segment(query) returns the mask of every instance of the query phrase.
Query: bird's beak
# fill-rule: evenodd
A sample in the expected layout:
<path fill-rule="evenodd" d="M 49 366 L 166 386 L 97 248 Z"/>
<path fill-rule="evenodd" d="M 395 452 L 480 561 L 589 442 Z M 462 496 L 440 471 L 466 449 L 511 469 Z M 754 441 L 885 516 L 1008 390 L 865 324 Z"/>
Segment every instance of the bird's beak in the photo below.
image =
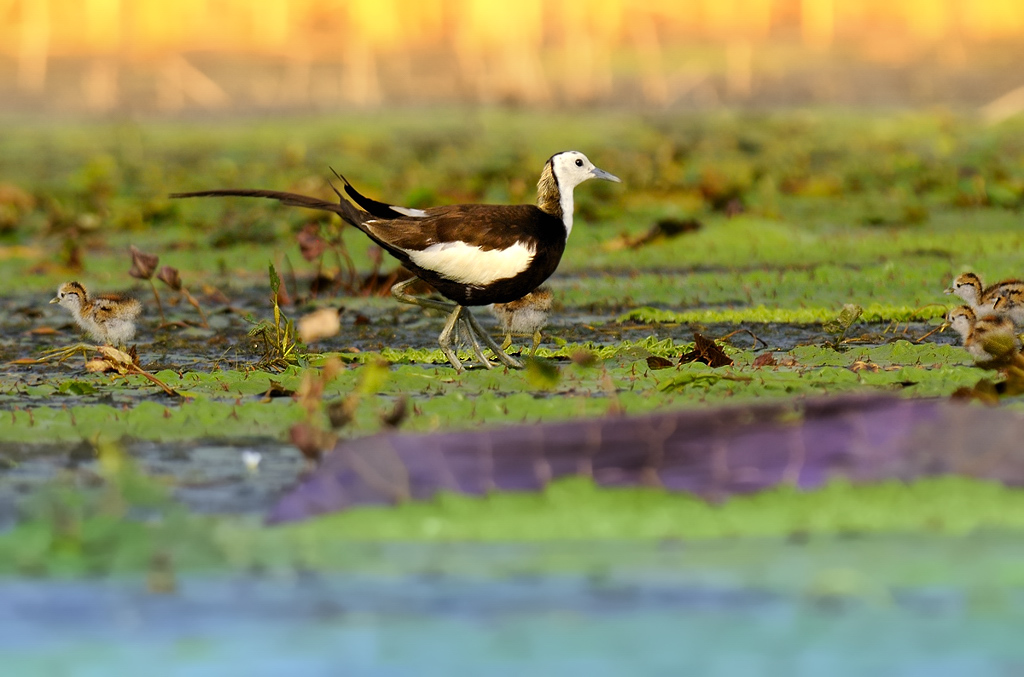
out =
<path fill-rule="evenodd" d="M 621 183 L 621 179 L 610 173 L 604 170 L 594 167 L 591 172 L 591 176 L 594 178 L 606 180 Z"/>
<path fill-rule="evenodd" d="M 948 295 L 953 293 L 954 291 L 955 290 L 951 287 L 944 290 L 944 293 Z"/>
<path fill-rule="evenodd" d="M 48 302 L 51 304 L 59 303 L 60 300 L 59 297 L 55 297 Z"/>

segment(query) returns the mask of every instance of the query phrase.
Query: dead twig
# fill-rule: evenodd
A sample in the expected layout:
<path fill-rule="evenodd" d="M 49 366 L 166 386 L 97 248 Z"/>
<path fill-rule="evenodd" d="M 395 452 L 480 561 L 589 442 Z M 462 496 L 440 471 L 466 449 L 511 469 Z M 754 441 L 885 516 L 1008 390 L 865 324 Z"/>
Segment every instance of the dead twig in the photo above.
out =
<path fill-rule="evenodd" d="M 724 341 L 737 334 L 744 333 L 748 334 L 755 340 L 752 349 L 756 349 L 758 343 L 761 343 L 763 347 L 767 348 L 769 344 L 760 338 L 750 330 L 745 328 L 741 328 L 727 334 L 719 338 L 719 340 Z"/>

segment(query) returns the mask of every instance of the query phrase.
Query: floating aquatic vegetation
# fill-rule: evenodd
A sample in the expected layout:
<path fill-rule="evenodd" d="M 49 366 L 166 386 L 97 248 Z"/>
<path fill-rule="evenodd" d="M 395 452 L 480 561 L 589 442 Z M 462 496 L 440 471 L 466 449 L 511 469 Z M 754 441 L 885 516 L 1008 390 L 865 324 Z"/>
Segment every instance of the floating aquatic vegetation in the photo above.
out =
<path fill-rule="evenodd" d="M 280 371 L 291 365 L 298 364 L 301 360 L 297 333 L 293 320 L 285 316 L 280 308 L 282 287 L 280 278 L 273 264 L 269 264 L 268 268 L 273 309 L 273 322 L 262 321 L 253 321 L 254 326 L 249 330 L 248 335 L 254 341 L 256 349 L 260 354 L 260 358 L 257 368 L 273 371 Z"/>
<path fill-rule="evenodd" d="M 980 411 L 940 400 L 912 400 L 887 397 L 851 397 L 809 400 L 805 402 L 656 413 L 638 417 L 618 416 L 541 425 L 520 425 L 481 430 L 413 435 L 385 434 L 340 442 L 322 464 L 268 514 L 271 523 L 299 520 L 364 505 L 398 504 L 414 500 L 430 500 L 442 491 L 481 496 L 496 491 L 542 491 L 555 479 L 579 474 L 605 487 L 645 486 L 670 491 L 683 491 L 712 501 L 786 484 L 802 491 L 821 487 L 834 478 L 864 482 L 955 474 L 1018 485 L 1024 482 L 1024 457 L 1016 441 L 1024 430 L 1024 418 L 1019 413 L 991 410 Z"/>

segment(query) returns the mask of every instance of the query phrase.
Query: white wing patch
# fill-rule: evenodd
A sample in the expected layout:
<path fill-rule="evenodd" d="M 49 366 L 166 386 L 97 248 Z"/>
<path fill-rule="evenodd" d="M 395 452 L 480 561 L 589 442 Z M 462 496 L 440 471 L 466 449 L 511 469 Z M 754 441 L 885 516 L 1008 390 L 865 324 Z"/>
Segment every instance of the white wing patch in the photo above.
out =
<path fill-rule="evenodd" d="M 506 249 L 484 250 L 457 240 L 453 242 L 434 244 L 422 250 L 404 250 L 412 261 L 420 267 L 434 271 L 451 280 L 474 286 L 485 286 L 502 279 L 510 278 L 522 272 L 530 265 L 536 253 L 535 248 L 519 242 Z"/>
<path fill-rule="evenodd" d="M 406 216 L 420 218 L 426 217 L 429 215 L 424 210 L 418 209 L 395 206 L 391 206 L 392 210 Z"/>

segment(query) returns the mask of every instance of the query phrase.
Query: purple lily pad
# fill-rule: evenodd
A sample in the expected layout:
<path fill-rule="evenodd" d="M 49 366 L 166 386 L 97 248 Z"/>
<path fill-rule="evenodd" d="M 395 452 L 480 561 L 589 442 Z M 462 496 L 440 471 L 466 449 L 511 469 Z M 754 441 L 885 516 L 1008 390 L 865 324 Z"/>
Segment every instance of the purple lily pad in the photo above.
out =
<path fill-rule="evenodd" d="M 861 482 L 955 473 L 1019 484 L 1024 483 L 1024 416 L 1002 409 L 991 409 L 943 400 L 853 396 L 791 403 L 681 411 L 432 434 L 389 433 L 340 442 L 316 469 L 280 500 L 267 517 L 270 523 L 295 521 L 356 506 L 429 499 L 441 490 L 481 496 L 491 491 L 540 491 L 553 479 L 573 475 L 591 476 L 600 486 L 661 486 L 669 490 L 690 492 L 713 500 L 787 484 L 811 490 L 838 476 Z"/>

